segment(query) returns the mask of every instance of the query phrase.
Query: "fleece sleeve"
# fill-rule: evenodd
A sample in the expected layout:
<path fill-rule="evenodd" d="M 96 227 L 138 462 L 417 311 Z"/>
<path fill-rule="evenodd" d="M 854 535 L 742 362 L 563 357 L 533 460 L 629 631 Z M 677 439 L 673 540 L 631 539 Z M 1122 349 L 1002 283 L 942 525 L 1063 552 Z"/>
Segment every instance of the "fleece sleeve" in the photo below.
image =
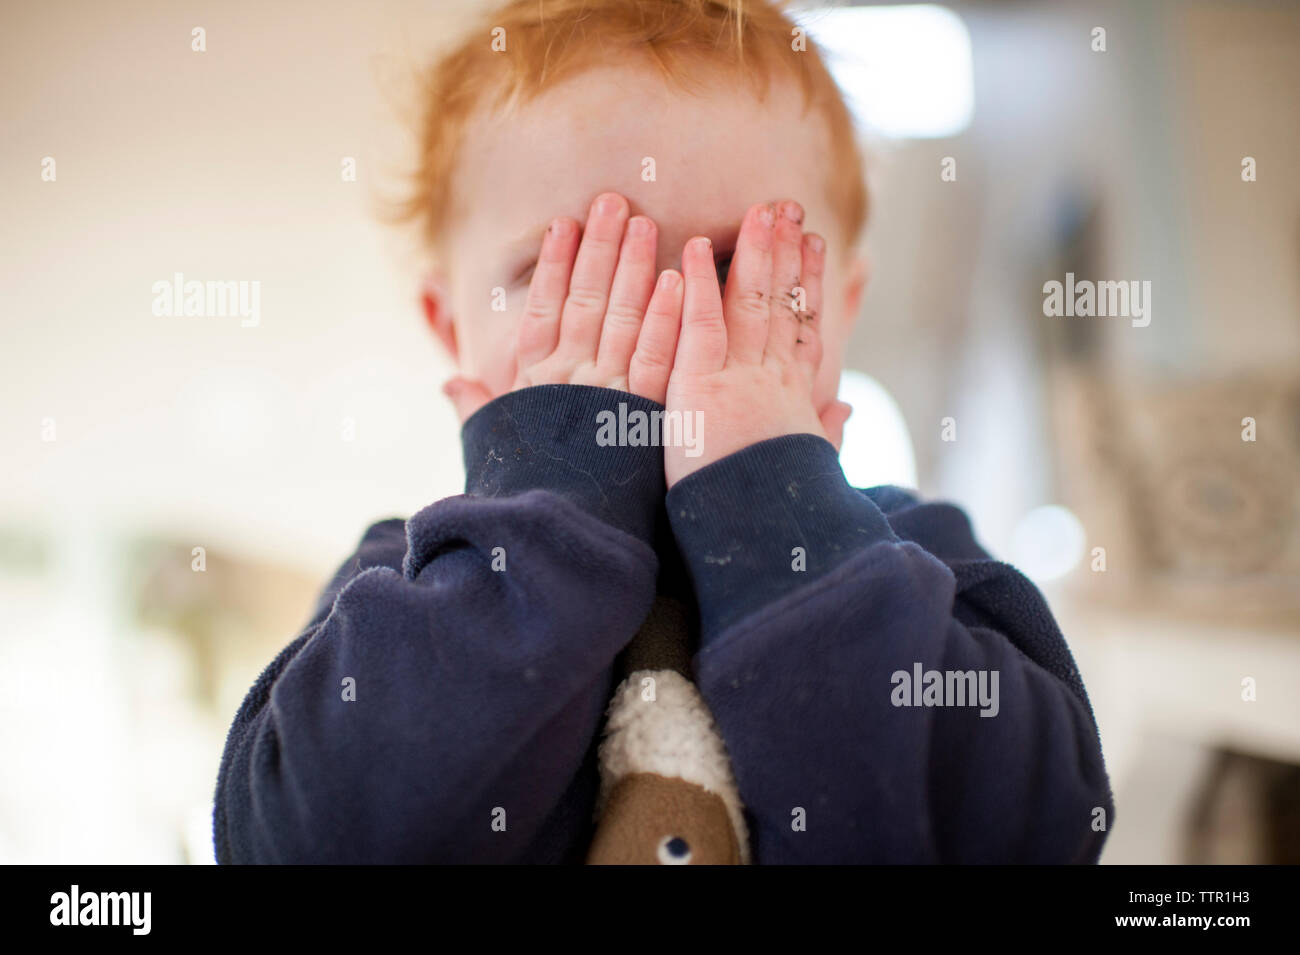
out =
<path fill-rule="evenodd" d="M 595 439 L 597 413 L 620 401 L 649 410 L 657 406 L 621 392 L 575 386 L 542 386 L 509 394 L 482 408 L 464 427 L 467 493 L 428 506 L 407 521 L 377 524 L 323 595 L 316 619 L 258 678 L 230 729 L 218 781 L 213 828 L 220 863 L 364 863 L 570 861 L 584 846 L 595 791 L 574 792 L 610 693 L 613 660 L 641 625 L 654 599 L 657 562 L 650 540 L 664 491 L 661 459 L 654 448 L 604 447 Z"/>
<path fill-rule="evenodd" d="M 701 644 L 695 661 L 697 680 L 723 734 L 751 822 L 756 860 L 765 863 L 830 862 L 1094 862 L 1115 814 L 1094 717 L 1072 656 L 1039 591 L 1012 567 L 993 560 L 975 543 L 965 514 L 948 504 L 921 505 L 898 489 L 855 490 L 846 482 L 833 445 L 809 434 L 762 442 L 701 469 L 675 485 L 667 496 L 668 517 L 694 585 L 701 612 Z M 897 528 L 879 504 L 896 514 Z"/>

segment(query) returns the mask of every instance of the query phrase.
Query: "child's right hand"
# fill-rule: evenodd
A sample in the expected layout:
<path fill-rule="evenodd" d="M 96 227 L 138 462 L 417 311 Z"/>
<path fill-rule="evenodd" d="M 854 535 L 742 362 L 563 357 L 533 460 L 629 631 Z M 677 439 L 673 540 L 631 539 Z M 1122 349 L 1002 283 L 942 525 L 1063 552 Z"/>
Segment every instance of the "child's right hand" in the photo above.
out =
<path fill-rule="evenodd" d="M 585 230 L 569 217 L 556 218 L 546 232 L 531 283 L 516 342 L 516 376 L 510 391 L 543 384 L 580 384 L 623 390 L 663 404 L 677 344 L 684 290 L 682 275 L 671 268 L 655 279 L 657 227 L 647 216 L 628 217 L 627 199 L 616 193 L 604 193 L 592 203 Z M 481 383 L 457 376 L 443 387 L 463 421 L 494 397 Z"/>

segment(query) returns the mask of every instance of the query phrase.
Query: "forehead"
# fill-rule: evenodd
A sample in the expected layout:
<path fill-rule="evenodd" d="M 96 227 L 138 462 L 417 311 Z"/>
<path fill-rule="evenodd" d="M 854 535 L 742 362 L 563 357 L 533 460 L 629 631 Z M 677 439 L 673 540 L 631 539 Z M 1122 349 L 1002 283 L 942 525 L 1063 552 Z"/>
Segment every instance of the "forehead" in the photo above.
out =
<path fill-rule="evenodd" d="M 569 78 L 506 116 L 480 116 L 469 124 L 454 180 L 453 230 L 492 233 L 508 242 L 562 214 L 584 221 L 590 201 L 601 191 L 614 190 L 627 196 L 634 212 L 651 216 L 666 239 L 735 226 L 747 207 L 756 202 L 789 196 L 805 204 L 810 216 L 823 200 L 828 159 L 825 125 L 816 113 L 804 113 L 800 91 L 783 77 L 774 78 L 762 103 L 747 84 L 719 76 L 691 94 L 671 86 L 649 65 L 592 68 Z"/>

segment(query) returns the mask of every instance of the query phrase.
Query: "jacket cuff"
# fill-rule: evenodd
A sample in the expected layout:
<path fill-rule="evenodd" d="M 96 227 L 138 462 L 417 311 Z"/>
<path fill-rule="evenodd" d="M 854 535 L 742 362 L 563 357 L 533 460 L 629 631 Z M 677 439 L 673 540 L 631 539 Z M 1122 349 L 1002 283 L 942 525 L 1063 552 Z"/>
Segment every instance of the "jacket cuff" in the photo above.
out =
<path fill-rule="evenodd" d="M 873 543 L 898 540 L 880 509 L 865 495 L 848 484 L 833 444 L 810 433 L 784 436 L 760 442 L 713 463 L 682 479 L 668 492 L 666 504 L 674 536 L 690 574 L 700 609 L 701 650 L 740 619 L 829 573 L 856 552 Z"/>
<path fill-rule="evenodd" d="M 461 432 L 466 476 L 465 494 L 500 498 L 539 488 L 557 493 L 607 523 L 652 545 L 656 511 L 661 505 L 666 491 L 662 447 L 645 444 L 633 445 L 637 432 L 618 425 L 636 412 L 664 411 L 660 404 L 626 392 L 582 385 L 539 385 L 510 392 L 486 404 L 466 421 Z M 622 445 L 607 440 L 612 436 L 616 441 L 625 434 Z M 602 427 L 612 416 L 614 427 Z"/>

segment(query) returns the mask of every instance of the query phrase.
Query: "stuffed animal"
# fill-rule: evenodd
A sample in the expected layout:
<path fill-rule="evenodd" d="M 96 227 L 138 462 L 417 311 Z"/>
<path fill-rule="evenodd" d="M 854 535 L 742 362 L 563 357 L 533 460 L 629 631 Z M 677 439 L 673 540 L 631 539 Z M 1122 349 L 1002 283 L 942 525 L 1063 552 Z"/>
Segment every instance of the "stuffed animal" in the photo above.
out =
<path fill-rule="evenodd" d="M 587 858 L 588 864 L 749 864 L 750 852 L 743 808 L 723 742 L 705 702 L 691 680 L 685 611 L 677 600 L 661 596 L 621 659 L 621 670 L 625 675 L 607 707 L 604 735 L 598 750 L 601 783 L 597 806 L 597 827 Z"/>

